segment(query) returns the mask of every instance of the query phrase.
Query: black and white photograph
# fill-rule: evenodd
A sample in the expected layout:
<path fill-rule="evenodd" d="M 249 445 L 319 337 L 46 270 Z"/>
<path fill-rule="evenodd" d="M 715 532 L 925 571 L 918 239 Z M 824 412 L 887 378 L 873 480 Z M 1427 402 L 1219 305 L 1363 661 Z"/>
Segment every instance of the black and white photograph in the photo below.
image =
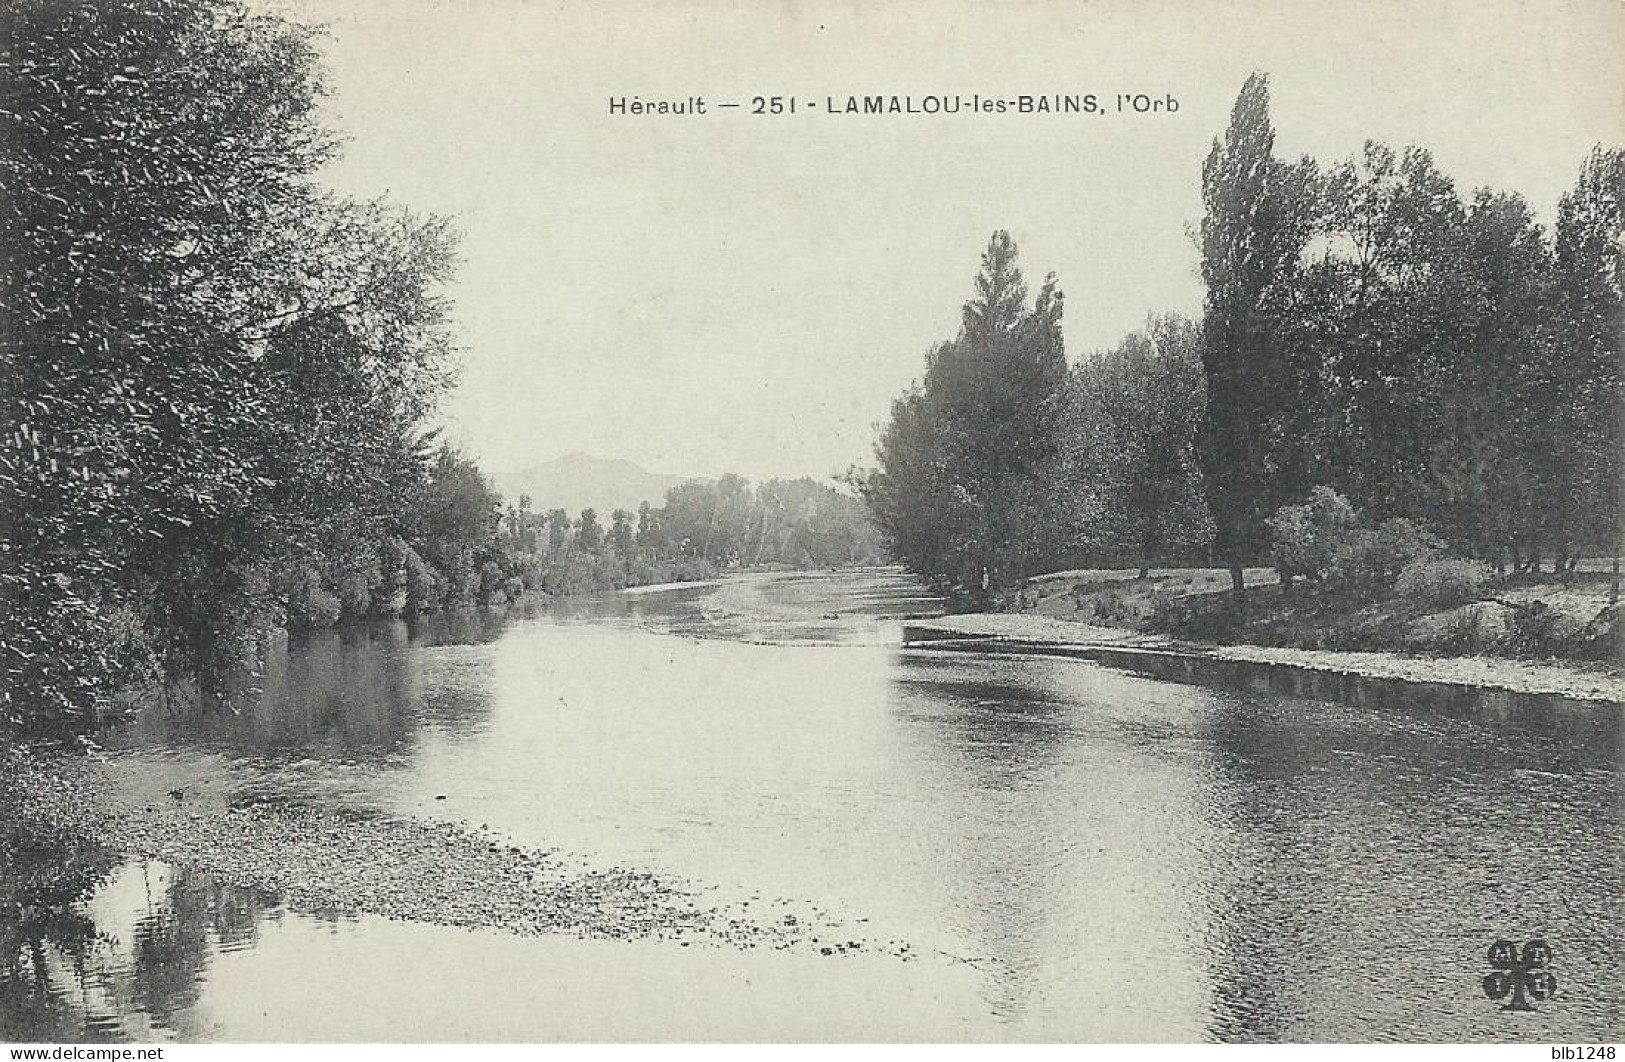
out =
<path fill-rule="evenodd" d="M 638 1044 L 1526 1044 L 1565 1062 L 1610 1062 L 1625 1034 L 1625 637 L 1620 627 L 1625 331 L 1625 3 L 1601 0 L 0 0 L 0 1039 L 14 1059 L 163 1059 L 170 1045 Z"/>

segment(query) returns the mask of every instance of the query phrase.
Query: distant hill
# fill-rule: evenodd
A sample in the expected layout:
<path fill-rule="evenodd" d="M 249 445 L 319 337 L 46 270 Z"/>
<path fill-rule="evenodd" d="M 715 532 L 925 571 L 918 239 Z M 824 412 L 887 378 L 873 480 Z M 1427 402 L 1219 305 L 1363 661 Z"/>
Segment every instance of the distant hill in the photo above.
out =
<path fill-rule="evenodd" d="M 692 477 L 652 473 L 628 460 L 606 459 L 576 452 L 508 474 L 494 475 L 495 484 L 509 503 L 515 503 L 521 494 L 529 494 L 534 510 L 566 509 L 573 516 L 588 506 L 596 509 L 606 526 L 608 514 L 618 507 L 634 512 L 645 499 L 654 507 L 662 505 L 666 491 Z"/>

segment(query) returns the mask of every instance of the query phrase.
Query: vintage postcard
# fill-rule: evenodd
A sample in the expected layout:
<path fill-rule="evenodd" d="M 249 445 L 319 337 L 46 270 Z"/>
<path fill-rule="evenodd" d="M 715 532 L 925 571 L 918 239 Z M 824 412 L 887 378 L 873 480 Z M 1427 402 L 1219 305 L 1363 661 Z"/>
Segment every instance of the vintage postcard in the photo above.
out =
<path fill-rule="evenodd" d="M 29 1045 L 312 1043 L 1531 1043 L 1605 1060 L 1625 1033 L 1625 690 L 1620 631 L 1622 332 L 1625 322 L 1625 9 L 1615 0 L 917 0 L 4 0 L 0 36 L 0 1040 Z"/>

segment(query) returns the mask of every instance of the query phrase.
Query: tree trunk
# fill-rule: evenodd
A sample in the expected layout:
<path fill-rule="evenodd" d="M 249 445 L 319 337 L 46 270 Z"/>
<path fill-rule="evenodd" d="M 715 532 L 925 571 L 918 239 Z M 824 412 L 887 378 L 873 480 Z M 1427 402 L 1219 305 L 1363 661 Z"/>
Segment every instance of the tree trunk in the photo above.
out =
<path fill-rule="evenodd" d="M 1141 564 L 1137 578 L 1140 580 L 1146 580 L 1149 578 L 1150 568 L 1148 564 Z"/>
<path fill-rule="evenodd" d="M 1243 567 L 1239 564 L 1232 563 L 1229 568 L 1232 585 L 1232 592 L 1238 602 L 1242 597 L 1245 591 Z"/>

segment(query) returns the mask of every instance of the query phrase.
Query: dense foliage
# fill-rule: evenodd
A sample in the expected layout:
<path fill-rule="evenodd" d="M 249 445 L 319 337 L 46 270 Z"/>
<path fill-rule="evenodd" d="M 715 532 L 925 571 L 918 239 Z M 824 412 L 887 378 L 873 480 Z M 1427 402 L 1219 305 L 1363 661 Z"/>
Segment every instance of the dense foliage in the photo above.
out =
<path fill-rule="evenodd" d="M 1212 535 L 1193 450 L 1204 394 L 1196 325 L 1175 315 L 1154 316 L 1141 331 L 1067 369 L 1061 328 L 1063 296 L 1050 276 L 1029 308 L 1013 241 L 1001 231 L 989 243 L 958 337 L 929 353 L 925 378 L 895 402 L 877 448 L 878 467 L 857 478 L 895 557 L 942 586 L 981 601 L 1043 569 L 1119 556 L 1145 564 L 1201 554 Z"/>
<path fill-rule="evenodd" d="M 897 559 L 943 583 L 979 592 L 1033 572 L 1050 552 L 1055 507 L 1049 504 L 1041 477 L 1057 456 L 1055 418 L 1066 371 L 1061 328 L 1063 297 L 1050 276 L 1029 307 L 1014 241 L 1003 231 L 995 233 L 984 252 L 973 298 L 964 305 L 959 335 L 929 352 L 924 380 L 896 401 L 878 448 L 879 467 L 859 482 Z"/>
<path fill-rule="evenodd" d="M 4 8 L 0 101 L 0 510 L 0 716 L 9 727 L 62 732 L 84 728 L 117 691 L 218 689 L 216 679 L 255 655 L 269 632 L 509 599 L 531 588 L 563 593 L 680 578 L 746 563 L 835 564 L 878 557 L 874 535 L 858 499 L 805 480 L 751 487 L 736 477 L 678 488 L 661 510 L 578 517 L 530 512 L 527 498 L 507 510 L 476 465 L 423 428 L 453 376 L 451 327 L 442 291 L 453 266 L 454 234 L 445 220 L 331 196 L 315 177 L 336 149 L 316 110 L 324 89 L 312 31 L 229 0 L 21 0 Z"/>
<path fill-rule="evenodd" d="M 1322 171 L 1307 159 L 1289 165 L 1272 157 L 1266 80 L 1257 74 L 1245 85 L 1223 142 L 1216 142 L 1205 172 L 1204 275 L 1209 282 L 1204 347 L 1210 398 L 1201 452 L 1224 558 L 1233 568 L 1262 557 L 1270 539 L 1259 530 L 1269 513 L 1324 483 L 1379 521 L 1400 518 L 1426 526 L 1460 554 L 1488 559 L 1500 568 L 1538 569 L 1545 555 L 1564 571 L 1584 552 L 1612 554 L 1618 549 L 1621 287 L 1625 151 L 1596 148 L 1585 160 L 1577 186 L 1562 199 L 1554 235 L 1544 231 L 1521 196 L 1481 188 L 1465 200 L 1424 149 L 1367 144 L 1359 158 Z"/>
<path fill-rule="evenodd" d="M 1424 150 L 1368 143 L 1359 158 L 1331 167 L 1276 156 L 1266 77 L 1250 76 L 1200 173 L 1205 208 L 1198 235 L 1206 296 L 1200 325 L 1160 316 L 1110 351 L 1079 359 L 1068 373 L 1060 349 L 1060 295 L 1049 282 L 1035 309 L 1025 310 L 1009 237 L 995 235 L 958 338 L 931 352 L 923 381 L 897 400 L 877 446 L 877 467 L 860 479 L 896 556 L 940 584 L 983 597 L 1037 572 L 1086 564 L 1139 567 L 1207 559 L 1226 565 L 1239 592 L 1244 566 L 1274 559 L 1286 577 L 1346 572 L 1356 582 L 1393 584 L 1405 564 L 1438 547 L 1515 571 L 1570 570 L 1581 553 L 1613 555 L 1619 548 L 1622 283 L 1625 279 L 1625 150 L 1597 148 L 1589 155 L 1549 234 L 1518 195 L 1481 189 L 1465 199 Z M 1331 513 L 1331 498 L 1348 507 L 1351 540 L 1332 547 L 1301 530 Z M 1003 323 L 990 345 L 985 320 Z"/>
<path fill-rule="evenodd" d="M 433 459 L 417 428 L 449 380 L 451 346 L 441 287 L 452 265 L 453 235 L 445 221 L 331 197 L 313 179 L 334 143 L 314 115 L 323 88 L 310 31 L 221 0 L 24 0 L 7 6 L 0 55 L 0 327 L 0 592 L 0 710 L 12 724 L 75 727 L 120 684 L 203 675 L 250 649 L 283 607 L 277 589 L 309 566 L 365 567 L 369 553 L 412 534 L 413 504 L 432 483 Z"/>
<path fill-rule="evenodd" d="M 1259 549 L 1258 530 L 1261 520 L 1293 493 L 1294 464 L 1305 458 L 1294 437 L 1292 415 L 1303 408 L 1309 384 L 1291 370 L 1291 323 L 1296 321 L 1293 288 L 1314 223 L 1314 170 L 1312 162 L 1285 163 L 1275 158 L 1265 79 L 1255 74 L 1242 88 L 1222 142 L 1216 140 L 1200 175 L 1206 209 L 1201 225 L 1202 276 L 1205 286 L 1202 359 L 1207 381 L 1207 404 L 1198 449 L 1215 526 L 1217 552 L 1230 563 L 1233 581 L 1240 587 L 1242 562 Z"/>
<path fill-rule="evenodd" d="M 1203 482 L 1194 447 L 1206 402 L 1199 327 L 1188 319 L 1170 314 L 1151 317 L 1144 329 L 1130 334 L 1113 348 L 1084 358 L 1069 373 L 1057 420 L 1059 460 L 1046 470 L 1045 489 L 1063 513 L 1056 565 L 1131 564 L 1145 573 L 1150 566 L 1203 561 L 1214 529 L 1202 493 Z"/>
<path fill-rule="evenodd" d="M 607 530 L 595 509 L 584 509 L 574 518 L 561 508 L 540 512 L 525 495 L 503 513 L 488 562 L 487 597 L 497 587 L 510 597 L 526 591 L 567 594 L 705 578 L 726 569 L 748 566 L 821 567 L 878 563 L 882 558 L 878 535 L 860 499 L 809 479 L 769 481 L 753 488 L 744 478 L 729 474 L 715 482 L 692 480 L 669 490 L 662 506 L 641 505 L 636 513 L 617 508 L 610 515 Z"/>

